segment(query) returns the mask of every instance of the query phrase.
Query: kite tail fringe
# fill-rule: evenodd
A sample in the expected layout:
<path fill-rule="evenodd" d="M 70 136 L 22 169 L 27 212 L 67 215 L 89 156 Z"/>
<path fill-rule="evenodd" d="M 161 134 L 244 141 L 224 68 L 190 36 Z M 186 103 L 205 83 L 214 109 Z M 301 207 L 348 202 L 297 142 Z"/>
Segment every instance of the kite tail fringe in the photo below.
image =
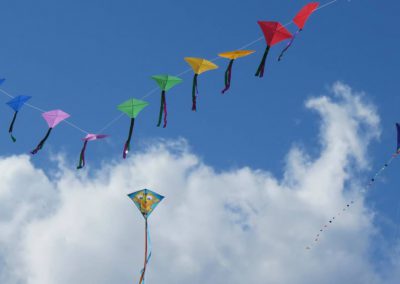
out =
<path fill-rule="evenodd" d="M 162 119 L 163 110 L 164 106 L 163 107 L 164 102 L 164 98 L 163 98 L 165 95 L 165 91 L 162 91 L 161 96 L 161 100 L 160 107 L 159 116 L 158 120 L 157 127 L 160 127 Z"/>
<path fill-rule="evenodd" d="M 163 128 L 166 128 L 167 126 L 167 114 L 168 116 L 167 110 L 167 106 L 166 99 L 165 90 L 162 94 L 162 98 L 163 104 L 162 102 L 163 107 L 164 117 L 164 123 Z"/>
<path fill-rule="evenodd" d="M 123 159 L 126 159 L 127 157 L 127 155 L 130 150 L 130 143 L 133 131 L 135 120 L 134 118 L 131 118 L 131 120 L 129 132 L 127 140 L 124 146 L 123 155 Z"/>
<path fill-rule="evenodd" d="M 292 45 L 296 37 L 299 33 L 300 32 L 303 30 L 301 29 L 297 30 L 296 32 L 286 46 L 282 51 L 278 58 L 278 61 L 281 61 L 284 55 L 287 51 Z"/>
<path fill-rule="evenodd" d="M 42 149 L 50 134 L 53 128 L 49 128 L 45 136 L 39 143 L 35 149 L 31 151 L 31 154 L 34 155 L 38 153 L 38 151 Z"/>
<path fill-rule="evenodd" d="M 266 61 L 270 48 L 270 46 L 267 46 L 263 56 L 260 64 L 255 75 L 257 77 L 262 78 L 264 74 L 265 67 Z"/>
<path fill-rule="evenodd" d="M 231 82 L 232 68 L 234 60 L 235 59 L 231 59 L 229 64 L 227 70 L 226 68 L 225 77 L 225 87 L 222 91 L 222 95 L 223 94 L 230 89 Z"/>
<path fill-rule="evenodd" d="M 10 137 L 14 143 L 16 142 L 16 138 L 14 137 L 12 131 L 13 133 L 13 129 L 17 116 L 18 112 L 17 110 L 14 114 L 12 121 L 9 128 L 9 131 L 8 131 L 10 135 Z"/>
<path fill-rule="evenodd" d="M 192 96 L 192 111 L 197 111 L 197 97 L 198 91 L 197 87 L 198 81 L 197 83 L 198 74 L 195 74 L 193 79 Z"/>
<path fill-rule="evenodd" d="M 344 206 L 343 207 L 340 211 L 325 224 L 320 228 L 319 233 L 315 235 L 314 241 L 314 245 L 316 245 L 320 240 L 321 237 L 323 233 L 327 231 L 329 228 L 336 220 L 338 218 L 345 212 L 351 208 L 355 203 L 356 202 L 352 199 L 349 203 Z M 366 187 L 365 191 L 369 190 L 373 185 L 378 177 L 382 174 L 383 171 L 387 169 L 394 160 L 396 158 L 400 155 L 400 151 L 397 150 L 385 164 L 377 171 L 369 181 Z M 310 245 L 305 248 L 309 250 L 314 246 Z"/>
<path fill-rule="evenodd" d="M 145 282 L 145 278 L 146 268 L 149 261 L 151 257 L 151 247 L 150 234 L 149 232 L 147 219 L 146 217 L 145 226 L 145 248 L 144 265 L 143 269 L 141 271 L 141 275 L 140 279 L 139 284 L 144 284 Z"/>
<path fill-rule="evenodd" d="M 78 163 L 77 169 L 82 169 L 85 165 L 85 154 L 88 141 L 86 139 L 83 146 L 83 147 L 80 154 L 79 165 Z"/>

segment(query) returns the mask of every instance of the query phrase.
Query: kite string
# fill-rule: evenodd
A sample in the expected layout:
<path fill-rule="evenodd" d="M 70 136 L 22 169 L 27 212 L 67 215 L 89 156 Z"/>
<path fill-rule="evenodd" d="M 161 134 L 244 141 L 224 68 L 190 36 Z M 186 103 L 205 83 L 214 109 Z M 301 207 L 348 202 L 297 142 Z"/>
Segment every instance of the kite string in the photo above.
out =
<path fill-rule="evenodd" d="M 340 211 L 333 217 L 324 225 L 320 228 L 319 233 L 315 235 L 314 241 L 314 245 L 315 245 L 319 242 L 321 234 L 327 231 L 330 225 L 328 224 L 333 224 L 336 219 L 340 216 L 342 212 L 344 212 L 352 206 L 355 202 L 354 200 L 351 200 L 351 202 L 345 206 L 344 206 L 342 210 Z M 362 192 L 364 193 L 368 191 L 372 187 L 376 180 L 381 174 L 384 170 L 388 168 L 395 158 L 400 155 L 400 151 L 395 152 L 397 153 L 392 154 L 391 158 L 377 171 L 369 181 L 365 188 Z M 310 245 L 305 248 L 309 250 L 313 245 Z"/>

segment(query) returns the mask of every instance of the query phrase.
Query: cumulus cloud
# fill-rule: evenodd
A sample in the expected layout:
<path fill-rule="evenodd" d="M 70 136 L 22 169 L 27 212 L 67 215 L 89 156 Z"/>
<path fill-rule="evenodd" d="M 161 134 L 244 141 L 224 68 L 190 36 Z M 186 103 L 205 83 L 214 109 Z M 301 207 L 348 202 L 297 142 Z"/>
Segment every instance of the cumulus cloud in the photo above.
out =
<path fill-rule="evenodd" d="M 317 157 L 310 157 L 305 150 L 294 146 L 288 152 L 283 179 L 278 179 L 266 170 L 254 170 L 249 167 L 217 172 L 191 152 L 186 140 L 155 142 L 146 152 L 134 154 L 126 163 L 118 162 L 100 169 L 92 176 L 72 171 L 61 163 L 52 179 L 41 170 L 34 167 L 27 156 L 0 157 L 0 283 L 56 284 L 85 283 L 131 283 L 137 281 L 143 260 L 144 220 L 125 194 L 146 187 L 166 196 L 150 218 L 153 254 L 147 277 L 148 283 L 283 283 L 388 283 L 389 280 L 376 271 L 370 257 L 371 236 L 375 233 L 372 221 L 373 213 L 364 205 L 356 173 L 368 167 L 367 150 L 369 143 L 379 136 L 379 117 L 374 107 L 365 101 L 365 94 L 353 92 L 350 87 L 342 83 L 335 83 L 331 89 L 332 95 L 310 98 L 305 106 L 318 114 L 321 120 L 319 135 L 320 151 Z M 312 242 L 319 227 L 353 197 L 360 201 L 321 238 L 321 242 L 310 250 L 304 248 Z M 393 269 L 400 261 L 394 255 L 391 259 Z"/>

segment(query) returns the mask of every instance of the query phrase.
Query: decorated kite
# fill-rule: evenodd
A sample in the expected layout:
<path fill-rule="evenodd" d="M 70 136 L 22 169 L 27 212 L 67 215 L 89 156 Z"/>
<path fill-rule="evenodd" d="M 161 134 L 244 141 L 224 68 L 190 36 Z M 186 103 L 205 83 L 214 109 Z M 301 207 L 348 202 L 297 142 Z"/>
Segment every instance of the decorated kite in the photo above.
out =
<path fill-rule="evenodd" d="M 278 61 L 282 60 L 282 58 L 285 52 L 290 48 L 294 41 L 296 37 L 303 29 L 308 19 L 315 10 L 319 7 L 319 3 L 317 2 L 312 2 L 303 7 L 298 14 L 294 17 L 293 22 L 298 28 L 298 29 L 291 39 L 287 45 L 283 50 L 280 55 L 278 59 Z"/>
<path fill-rule="evenodd" d="M 367 186 L 366 184 L 366 190 L 368 190 L 373 186 L 376 181 L 376 180 L 390 165 L 400 154 L 400 124 L 396 122 L 397 136 L 397 142 L 396 151 L 392 154 L 391 158 L 369 179 Z M 319 242 L 322 235 L 325 232 L 329 229 L 329 227 L 333 225 L 336 220 L 340 216 L 348 210 L 354 205 L 355 202 L 356 201 L 352 200 L 348 203 L 339 211 L 325 224 L 321 227 L 319 231 L 316 235 L 314 239 L 314 245 L 315 245 Z M 310 245 L 305 247 L 307 248 L 305 249 L 310 250 L 311 249 L 313 245 Z"/>
<path fill-rule="evenodd" d="M 255 75 L 256 76 L 261 78 L 264 74 L 266 60 L 271 47 L 276 44 L 287 39 L 292 38 L 291 34 L 283 25 L 278 22 L 258 21 L 258 23 L 264 35 L 267 45 L 266 49 L 263 56 L 260 64 Z"/>
<path fill-rule="evenodd" d="M 13 130 L 14 126 L 18 113 L 24 104 L 30 99 L 31 99 L 31 96 L 18 96 L 7 102 L 7 105 L 13 109 L 14 111 L 14 115 L 9 127 L 9 131 L 8 131 L 13 142 L 16 142 L 16 138 L 13 135 Z"/>
<path fill-rule="evenodd" d="M 133 131 L 135 120 L 138 115 L 148 104 L 147 102 L 140 100 L 138 100 L 133 98 L 121 104 L 117 107 L 118 109 L 119 110 L 127 115 L 131 118 L 131 120 L 129 132 L 127 140 L 124 146 L 123 154 L 123 158 L 126 159 L 127 155 L 130 150 L 130 143 Z"/>
<path fill-rule="evenodd" d="M 250 50 L 235 50 L 237 51 L 233 51 L 221 53 L 220 52 L 219 56 L 225 58 L 230 59 L 230 61 L 227 68 L 225 72 L 225 87 L 222 91 L 223 94 L 227 91 L 229 90 L 231 83 L 232 67 L 235 60 L 239 58 L 247 56 L 254 53 L 256 51 Z"/>
<path fill-rule="evenodd" d="M 79 163 L 77 167 L 77 169 L 82 169 L 85 165 L 86 164 L 85 155 L 88 142 L 91 141 L 102 139 L 103 139 L 109 136 L 108 135 L 100 134 L 87 134 L 85 138 L 82 139 L 84 142 L 80 155 Z"/>
<path fill-rule="evenodd" d="M 162 90 L 161 95 L 161 100 L 160 109 L 157 127 L 160 127 L 162 119 L 163 113 L 164 115 L 164 121 L 163 128 L 166 128 L 167 124 L 167 110 L 166 95 L 166 91 L 167 91 L 176 85 L 182 83 L 182 79 L 178 77 L 167 75 L 156 75 L 151 77 L 154 79 L 161 89 Z"/>
<path fill-rule="evenodd" d="M 151 257 L 151 247 L 150 234 L 148 226 L 148 218 L 152 212 L 162 200 L 164 197 L 148 189 L 144 189 L 127 195 L 135 204 L 142 214 L 145 219 L 145 247 L 144 262 L 144 266 L 141 271 L 141 275 L 139 284 L 145 283 L 145 279 L 146 267 Z"/>
<path fill-rule="evenodd" d="M 38 152 L 38 151 L 42 149 L 46 141 L 51 133 L 53 128 L 55 127 L 61 122 L 71 116 L 67 113 L 66 113 L 61 110 L 53 110 L 46 112 L 42 113 L 42 116 L 46 122 L 48 124 L 49 128 L 45 136 L 39 143 L 35 149 L 31 151 L 32 156 Z"/>
<path fill-rule="evenodd" d="M 205 59 L 199 58 L 187 57 L 183 59 L 190 65 L 194 72 L 193 84 L 192 89 L 192 110 L 195 111 L 197 110 L 197 93 L 198 95 L 197 81 L 198 75 L 199 75 L 207 71 L 213 70 L 218 68 L 218 66 L 212 62 Z"/>

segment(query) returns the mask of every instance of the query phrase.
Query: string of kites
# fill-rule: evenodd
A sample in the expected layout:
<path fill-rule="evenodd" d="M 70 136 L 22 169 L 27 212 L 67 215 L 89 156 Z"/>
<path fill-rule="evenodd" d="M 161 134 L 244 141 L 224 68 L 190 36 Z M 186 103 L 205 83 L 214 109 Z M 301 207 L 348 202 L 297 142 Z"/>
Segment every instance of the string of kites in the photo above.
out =
<path fill-rule="evenodd" d="M 264 74 L 267 57 L 271 47 L 285 40 L 290 40 L 279 56 L 278 61 L 282 60 L 283 56 L 292 45 L 297 35 L 303 30 L 304 26 L 311 15 L 319 6 L 319 2 L 313 2 L 304 6 L 294 18 L 293 23 L 299 28 L 293 36 L 281 23 L 273 21 L 258 21 L 266 42 L 266 47 L 260 63 L 257 69 L 255 76 L 262 78 Z M 127 115 L 130 119 L 130 125 L 127 139 L 124 144 L 122 157 L 126 159 L 130 149 L 131 141 L 136 119 L 140 112 L 149 104 L 145 101 L 132 98 L 117 106 L 118 110 Z M 157 84 L 161 90 L 161 100 L 157 126 L 167 127 L 167 118 L 168 114 L 167 107 L 166 92 L 178 84 L 183 83 L 182 79 L 176 76 L 166 75 L 156 75 L 151 77 Z M 192 88 L 192 110 L 197 111 L 198 83 L 198 76 L 203 73 L 211 70 L 218 69 L 217 65 L 210 61 L 202 58 L 186 57 L 185 60 L 190 66 L 194 73 Z M 65 120 L 71 116 L 62 110 L 58 109 L 44 112 L 41 115 L 48 125 L 48 129 L 44 137 L 30 153 L 33 155 L 37 154 L 44 146 L 51 134 L 54 128 L 61 122 Z M 232 71 L 233 65 L 236 60 L 253 54 L 256 51 L 250 50 L 236 50 L 218 54 L 222 58 L 228 59 L 229 63 L 225 72 L 225 86 L 221 93 L 225 93 L 231 88 Z M 17 142 L 14 133 L 14 128 L 18 114 L 21 109 L 31 98 L 31 96 L 16 96 L 6 104 L 14 110 L 14 115 L 9 127 L 9 133 L 13 142 Z M 105 138 L 109 135 L 88 133 L 83 139 L 83 145 L 80 154 L 77 169 L 83 168 L 86 163 L 86 151 L 88 142 Z M 4 83 L 5 79 L 0 79 L 0 84 Z"/>
<path fill-rule="evenodd" d="M 266 62 L 271 47 L 285 40 L 289 40 L 287 44 L 278 57 L 278 61 L 281 61 L 284 55 L 292 45 L 295 39 L 303 29 L 307 21 L 313 12 L 317 10 L 319 6 L 319 2 L 313 2 L 304 6 L 294 18 L 293 22 L 298 28 L 296 32 L 292 35 L 280 22 L 266 21 L 259 21 L 258 23 L 263 33 L 267 44 L 260 63 L 254 76 L 262 78 L 264 74 Z M 163 200 L 164 196 L 161 195 L 148 189 L 144 189 L 127 195 L 140 211 L 145 220 L 145 242 L 144 265 L 142 269 L 139 284 L 145 284 L 145 278 L 146 268 L 151 257 L 151 246 L 150 233 L 148 225 L 148 218 L 159 203 Z M 151 77 L 157 84 L 161 90 L 161 99 L 157 127 L 167 127 L 167 109 L 166 92 L 178 84 L 183 83 L 182 79 L 176 76 L 166 75 L 156 75 Z M 124 145 L 123 152 L 123 158 L 125 159 L 130 149 L 131 140 L 136 119 L 139 114 L 149 103 L 138 99 L 132 98 L 116 107 L 130 118 L 130 125 L 127 139 Z M 213 70 L 219 67 L 211 61 L 201 58 L 186 57 L 185 60 L 191 67 L 194 73 L 192 88 L 192 110 L 197 111 L 198 81 L 198 76 L 207 71 Z M 31 152 L 32 156 L 36 154 L 43 148 L 53 129 L 61 122 L 66 120 L 71 115 L 61 110 L 57 109 L 41 113 L 43 118 L 49 127 L 44 137 Z M 218 54 L 219 56 L 229 60 L 224 79 L 225 84 L 222 94 L 226 93 L 231 87 L 232 70 L 235 60 L 252 54 L 256 51 L 250 50 L 236 50 Z M 31 98 L 30 96 L 18 96 L 6 103 L 14 110 L 14 115 L 9 127 L 9 133 L 13 142 L 17 142 L 13 132 L 18 113 L 21 109 Z M 94 134 L 88 133 L 83 139 L 83 144 L 77 168 L 80 169 L 84 167 L 86 163 L 85 155 L 88 142 L 105 138 L 109 135 L 101 134 Z M 400 124 L 397 123 L 397 146 L 396 151 L 388 161 L 374 175 L 368 182 L 367 188 L 370 188 L 374 183 L 379 175 L 391 164 L 394 159 L 400 155 Z M 324 225 L 315 236 L 314 243 L 318 243 L 322 233 L 328 229 L 329 225 L 333 223 L 338 216 L 344 211 L 354 204 L 353 200 Z M 337 1 L 338 0 L 334 0 L 324 5 L 324 7 Z M 0 79 L 0 85 L 6 80 Z M 311 249 L 312 245 L 306 247 L 306 249 Z M 70 123 L 70 125 L 79 128 Z"/>

